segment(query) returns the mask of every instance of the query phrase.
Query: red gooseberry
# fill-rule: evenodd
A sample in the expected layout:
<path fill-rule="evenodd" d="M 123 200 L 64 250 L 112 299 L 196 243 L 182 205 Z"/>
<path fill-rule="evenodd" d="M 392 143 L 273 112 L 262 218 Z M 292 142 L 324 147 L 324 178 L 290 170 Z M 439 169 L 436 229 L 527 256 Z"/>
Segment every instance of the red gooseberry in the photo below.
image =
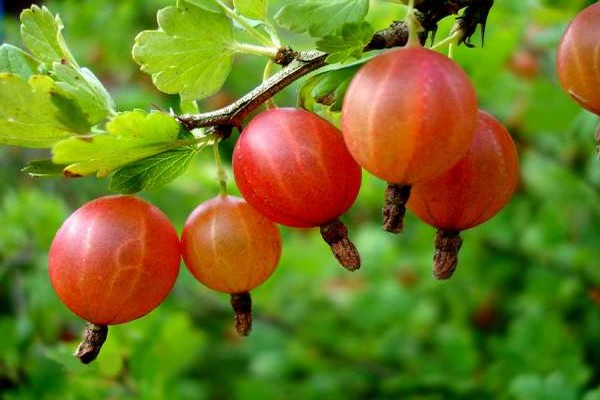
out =
<path fill-rule="evenodd" d="M 509 201 L 517 187 L 519 170 L 517 152 L 512 138 L 504 126 L 487 112 L 479 110 L 476 133 L 468 152 L 461 160 L 450 169 L 437 177 L 414 185 L 407 207 L 423 221 L 437 229 L 436 244 L 436 254 L 434 260 L 434 275 L 441 280 L 451 276 L 456 267 L 457 260 L 456 256 L 462 242 L 459 232 L 481 224 L 496 215 Z"/>
<path fill-rule="evenodd" d="M 63 303 L 73 312 L 90 323 L 90 329 L 100 330 L 109 325 L 123 323 L 139 318 L 156 308 L 168 295 L 177 278 L 180 261 L 180 244 L 178 234 L 167 217 L 156 207 L 138 197 L 117 195 L 101 197 L 85 204 L 68 217 L 56 233 L 49 251 L 49 273 L 52 286 Z"/>
<path fill-rule="evenodd" d="M 596 3 L 589 6 L 579 13 L 569 24 L 564 32 L 557 49 L 556 66 L 559 80 L 562 87 L 579 105 L 590 111 L 600 115 L 600 3 Z"/>
<path fill-rule="evenodd" d="M 394 232 L 401 232 L 405 201 L 410 193 L 410 185 L 435 177 L 456 163 L 466 152 L 473 137 L 476 124 L 477 102 L 474 88 L 468 77 L 459 65 L 444 55 L 420 46 L 412 45 L 382 53 L 365 64 L 354 76 L 345 94 L 341 118 L 343 135 L 348 148 L 357 163 L 377 177 L 389 183 L 384 210 L 384 229 Z"/>
<path fill-rule="evenodd" d="M 220 195 L 199 205 L 189 216 L 182 231 L 182 254 L 185 264 L 194 277 L 200 282 L 211 289 L 230 294 L 233 306 L 236 313 L 236 328 L 241 334 L 248 335 L 251 325 L 251 301 L 248 292 L 262 283 L 274 272 L 279 260 L 282 246 L 279 232 L 275 224 L 248 205 L 246 201 L 238 197 Z"/>
<path fill-rule="evenodd" d="M 253 118 L 240 135 L 233 152 L 232 161 L 235 180 L 240 192 L 250 205 L 275 222 L 292 227 L 320 227 L 324 239 L 331 245 L 335 255 L 346 268 L 353 270 L 359 268 L 360 260 L 355 248 L 348 240 L 346 229 L 338 218 L 349 209 L 355 200 L 361 184 L 361 169 L 347 150 L 340 131 L 329 122 L 303 109 L 285 108 L 274 108 L 263 112 Z"/>

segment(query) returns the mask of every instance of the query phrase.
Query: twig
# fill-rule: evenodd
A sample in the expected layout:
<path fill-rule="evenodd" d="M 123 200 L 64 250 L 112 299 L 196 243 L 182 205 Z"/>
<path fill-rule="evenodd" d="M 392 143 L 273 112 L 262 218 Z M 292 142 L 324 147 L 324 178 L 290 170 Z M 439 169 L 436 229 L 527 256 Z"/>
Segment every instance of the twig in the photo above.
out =
<path fill-rule="evenodd" d="M 327 53 L 317 50 L 293 52 L 289 47 L 280 49 L 283 59 L 275 62 L 285 65 L 283 69 L 234 102 L 220 109 L 205 113 L 193 114 L 185 114 L 177 116 L 178 121 L 188 130 L 204 127 L 217 126 L 227 126 L 240 128 L 245 117 L 276 94 L 301 77 L 326 65 Z M 478 24 L 485 26 L 485 16 L 493 4 L 493 0 L 424 0 L 417 2 L 416 9 L 421 13 L 419 21 L 426 30 L 420 41 L 425 41 L 429 33 L 435 34 L 438 22 L 445 17 L 458 13 L 461 9 L 466 7 L 462 17 L 463 25 L 471 29 Z M 395 21 L 387 28 L 374 34 L 369 44 L 365 45 L 364 51 L 401 46 L 406 43 L 408 36 L 403 22 Z M 473 18 L 474 21 L 466 20 L 468 18 Z"/>
<path fill-rule="evenodd" d="M 250 113 L 274 95 L 302 76 L 325 65 L 326 53 L 316 50 L 299 52 L 293 61 L 286 66 L 279 72 L 272 76 L 257 87 L 233 103 L 220 109 L 211 112 L 199 114 L 186 114 L 178 116 L 178 120 L 189 130 L 196 128 L 220 125 L 227 125 L 240 127 L 244 117 Z"/>

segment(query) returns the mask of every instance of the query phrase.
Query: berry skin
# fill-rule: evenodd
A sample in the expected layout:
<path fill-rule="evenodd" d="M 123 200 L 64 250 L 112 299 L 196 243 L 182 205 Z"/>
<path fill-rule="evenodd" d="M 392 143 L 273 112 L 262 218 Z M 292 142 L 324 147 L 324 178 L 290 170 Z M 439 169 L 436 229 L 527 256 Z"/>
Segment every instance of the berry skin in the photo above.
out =
<path fill-rule="evenodd" d="M 473 137 L 476 124 L 477 102 L 475 91 L 465 72 L 453 61 L 443 55 L 419 46 L 411 46 L 382 53 L 363 66 L 352 79 L 345 96 L 342 111 L 342 131 L 349 151 L 361 166 L 379 178 L 394 184 L 411 185 L 437 176 L 457 162 L 466 152 Z"/>
<path fill-rule="evenodd" d="M 509 201 L 517 186 L 519 173 L 517 152 L 513 140 L 504 126 L 488 113 L 479 110 L 477 130 L 468 153 L 450 169 L 434 179 L 414 185 L 407 207 L 424 222 L 438 229 L 437 241 L 435 276 L 441 279 L 449 278 L 456 267 L 456 254 L 461 244 L 459 232 L 476 226 L 495 216 Z"/>
<path fill-rule="evenodd" d="M 264 282 L 275 270 L 281 254 L 281 238 L 276 225 L 251 207 L 242 198 L 220 195 L 199 205 L 189 216 L 182 231 L 182 253 L 185 264 L 196 279 L 206 286 L 214 290 L 230 294 L 247 292 Z"/>
<path fill-rule="evenodd" d="M 107 326 L 127 322 L 141 317 L 154 309 L 167 297 L 177 278 L 180 262 L 180 243 L 178 235 L 168 218 L 156 207 L 138 197 L 117 195 L 101 197 L 85 204 L 67 218 L 54 237 L 49 252 L 49 272 L 51 284 L 61 301 L 73 312 L 88 322 L 84 333 L 84 337 L 75 354 L 82 362 L 87 364 L 96 358 L 108 334 Z"/>
<path fill-rule="evenodd" d="M 233 155 L 233 170 L 236 183 L 245 199 L 254 207 L 275 222 L 292 227 L 313 227 L 322 225 L 333 221 L 350 208 L 358 193 L 361 181 L 361 169 L 349 154 L 339 130 L 327 121 L 305 110 L 290 108 L 277 108 L 265 111 L 253 118 L 244 130 L 236 144 Z"/>
<path fill-rule="evenodd" d="M 340 131 L 329 122 L 305 110 L 290 108 L 275 108 L 263 112 L 253 118 L 240 135 L 233 152 L 233 170 L 237 187 L 250 205 L 275 222 L 292 227 L 320 227 L 323 236 L 342 265 L 351 270 L 357 269 L 360 264 L 358 253 L 347 237 L 347 231 L 338 218 L 354 203 L 361 185 L 361 169 L 347 150 Z"/>
<path fill-rule="evenodd" d="M 67 218 L 56 234 L 49 251 L 49 273 L 52 286 L 64 304 L 82 319 L 98 325 L 111 325 L 127 322 L 138 318 L 153 310 L 166 298 L 175 282 L 179 271 L 180 255 L 180 245 L 178 235 L 168 218 L 156 207 L 138 197 L 117 195 L 101 197 L 84 205 Z"/>
<path fill-rule="evenodd" d="M 182 255 L 187 268 L 198 281 L 214 290 L 230 294 L 232 306 L 236 314 L 236 330 L 242 335 L 247 335 L 251 328 L 251 300 L 249 292 L 269 278 L 277 266 L 281 253 L 281 237 L 275 224 L 248 205 L 245 200 L 238 197 L 220 195 L 199 205 L 189 216 L 184 226 L 182 234 Z"/>
<path fill-rule="evenodd" d="M 468 77 L 458 64 L 445 56 L 419 46 L 410 46 L 383 53 L 371 60 L 360 69 L 352 80 L 345 95 L 341 118 L 344 138 L 350 152 L 360 165 L 375 176 L 388 182 L 383 210 L 385 230 L 395 233 L 402 231 L 405 204 L 409 197 L 411 185 L 433 178 L 451 167 L 466 153 L 474 135 L 478 107 L 474 88 Z"/>
<path fill-rule="evenodd" d="M 574 18 L 567 27 L 558 45 L 556 61 L 556 66 L 559 80 L 562 87 L 580 106 L 600 116 L 600 3 L 596 3 L 587 7 Z"/>

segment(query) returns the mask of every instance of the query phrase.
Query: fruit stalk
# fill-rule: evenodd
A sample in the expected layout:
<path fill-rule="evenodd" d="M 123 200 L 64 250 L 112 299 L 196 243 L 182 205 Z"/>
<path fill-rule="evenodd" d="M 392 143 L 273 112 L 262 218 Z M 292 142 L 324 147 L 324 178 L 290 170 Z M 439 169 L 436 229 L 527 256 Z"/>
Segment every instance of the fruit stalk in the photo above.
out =
<path fill-rule="evenodd" d="M 108 325 L 98 325 L 88 322 L 87 322 L 85 327 L 82 341 L 77 348 L 74 354 L 82 363 L 87 364 L 95 360 L 107 338 L 108 332 Z"/>
<path fill-rule="evenodd" d="M 321 234 L 326 243 L 330 245 L 332 252 L 341 265 L 349 271 L 359 270 L 361 261 L 358 251 L 353 243 L 349 240 L 347 227 L 338 219 L 337 219 L 331 223 L 321 226 L 320 229 Z"/>
<path fill-rule="evenodd" d="M 460 236 L 459 231 L 447 230 L 437 230 L 435 241 L 435 249 L 433 267 L 433 273 L 434 277 L 441 280 L 444 279 L 449 279 L 453 274 L 456 268 L 458 261 L 458 253 L 462 244 L 462 239 Z"/>
<path fill-rule="evenodd" d="M 235 314 L 235 329 L 239 335 L 246 336 L 250 333 L 252 326 L 252 302 L 250 292 L 245 292 L 243 293 L 231 294 L 230 301 Z"/>

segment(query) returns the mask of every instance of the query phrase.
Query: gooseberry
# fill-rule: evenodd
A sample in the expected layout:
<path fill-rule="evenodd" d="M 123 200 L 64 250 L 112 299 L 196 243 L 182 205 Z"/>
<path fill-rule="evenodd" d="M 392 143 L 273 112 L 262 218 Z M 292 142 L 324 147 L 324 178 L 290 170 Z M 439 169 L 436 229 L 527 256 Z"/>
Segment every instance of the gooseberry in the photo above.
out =
<path fill-rule="evenodd" d="M 559 43 L 556 58 L 556 64 L 559 81 L 563 89 L 582 107 L 600 116 L 600 3 L 595 3 L 582 10 L 568 25 Z"/>
<path fill-rule="evenodd" d="M 365 64 L 354 76 L 345 94 L 341 118 L 343 135 L 348 149 L 359 165 L 377 177 L 389 183 L 384 210 L 384 229 L 397 233 L 402 230 L 402 219 L 404 212 L 404 204 L 410 193 L 410 186 L 434 177 L 452 166 L 465 154 L 472 140 L 476 124 L 477 102 L 475 91 L 468 77 L 458 64 L 440 53 L 415 45 L 388 51 L 377 56 Z"/>
<path fill-rule="evenodd" d="M 347 150 L 340 131 L 329 122 L 303 109 L 285 108 L 274 108 L 263 112 L 252 119 L 242 132 L 234 148 L 232 159 L 235 181 L 241 193 L 251 206 L 275 222 L 292 227 L 320 227 L 322 235 L 342 265 L 351 270 L 359 269 L 360 261 L 358 253 L 347 237 L 347 230 L 338 218 L 354 204 L 361 182 L 361 169 Z"/>
<path fill-rule="evenodd" d="M 411 194 L 407 207 L 423 221 L 437 229 L 436 238 L 436 250 L 434 258 L 434 275 L 439 279 L 448 279 L 456 268 L 458 251 L 462 243 L 459 233 L 482 223 L 496 215 L 509 201 L 517 187 L 518 179 L 518 157 L 515 145 L 509 133 L 501 123 L 485 111 L 479 110 L 476 132 L 468 152 L 461 160 L 450 169 L 437 177 L 430 180 L 413 185 Z"/>
<path fill-rule="evenodd" d="M 101 197 L 85 204 L 68 217 L 56 233 L 49 251 L 49 272 L 51 284 L 60 299 L 70 310 L 89 323 L 85 336 L 97 334 L 106 336 L 107 326 L 126 322 L 139 318 L 156 308 L 168 295 L 177 278 L 180 261 L 180 244 L 178 234 L 167 217 L 157 207 L 138 197 L 117 195 Z M 77 353 L 84 363 L 90 362 L 96 357 L 100 349 L 88 349 L 85 339 Z"/>
<path fill-rule="evenodd" d="M 281 238 L 276 225 L 251 207 L 241 198 L 232 196 L 220 195 L 199 205 L 189 216 L 184 226 L 181 238 L 183 259 L 188 269 L 197 280 L 211 289 L 231 295 L 231 302 L 236 314 L 236 328 L 239 333 L 245 335 L 249 333 L 251 326 L 251 301 L 249 292 L 269 278 L 277 266 L 281 252 Z"/>

